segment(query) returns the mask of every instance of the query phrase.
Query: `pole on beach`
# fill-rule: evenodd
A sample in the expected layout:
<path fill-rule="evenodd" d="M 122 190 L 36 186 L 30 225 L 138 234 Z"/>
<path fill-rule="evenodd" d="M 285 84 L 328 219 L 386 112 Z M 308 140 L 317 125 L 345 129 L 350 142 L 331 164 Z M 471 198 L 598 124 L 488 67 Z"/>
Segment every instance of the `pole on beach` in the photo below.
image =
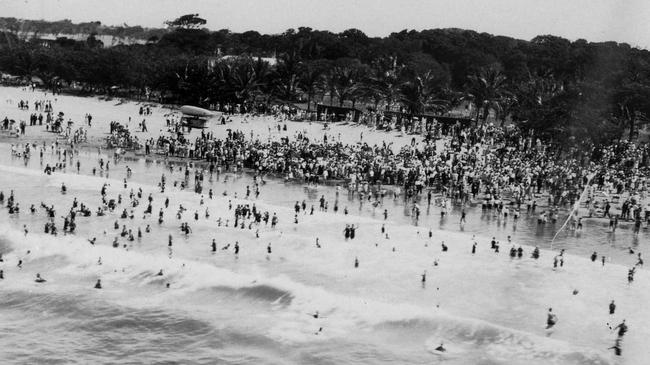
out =
<path fill-rule="evenodd" d="M 569 221 L 569 219 L 573 216 L 574 212 L 578 210 L 580 204 L 584 198 L 585 193 L 586 194 L 592 180 L 595 174 L 596 173 L 592 173 L 588 178 L 587 182 L 583 191 L 579 199 L 575 202 L 573 207 L 569 213 L 564 223 L 559 229 L 554 236 L 551 242 L 550 249 L 551 250 L 553 250 L 553 245 L 555 240 L 559 234 L 566 226 Z"/>

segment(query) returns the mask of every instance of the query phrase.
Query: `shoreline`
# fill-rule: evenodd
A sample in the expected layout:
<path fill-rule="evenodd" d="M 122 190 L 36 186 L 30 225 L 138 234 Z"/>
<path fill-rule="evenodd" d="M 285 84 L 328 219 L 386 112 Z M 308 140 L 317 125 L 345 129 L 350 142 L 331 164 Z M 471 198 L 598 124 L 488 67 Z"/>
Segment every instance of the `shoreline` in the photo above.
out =
<path fill-rule="evenodd" d="M 104 145 L 108 129 L 108 118 L 121 121 L 137 112 L 137 102 L 124 102 L 117 105 L 92 97 L 83 98 L 69 97 L 53 102 L 55 109 L 66 110 L 66 117 L 80 116 L 89 111 L 98 116 L 93 121 L 93 126 L 88 129 L 88 141 L 80 144 L 78 148 L 91 154 L 101 149 L 103 154 L 112 159 L 114 149 L 107 149 Z M 289 131 L 269 134 L 268 138 L 273 140 L 294 136 L 298 133 L 304 133 L 312 140 L 318 140 L 324 133 L 333 138 L 339 131 L 339 140 L 343 143 L 359 143 L 356 133 L 362 132 L 369 139 L 366 143 L 371 144 L 388 139 L 399 134 L 382 131 L 374 131 L 364 126 L 354 125 L 332 124 L 332 131 L 323 131 L 321 122 L 304 122 L 286 121 Z M 235 115 L 234 121 L 225 126 L 212 125 L 210 131 L 218 138 L 222 138 L 227 129 L 241 130 L 246 136 L 248 130 L 258 133 L 256 138 L 263 140 L 267 137 L 264 129 L 278 125 L 278 121 L 269 117 L 256 117 L 249 121 L 243 115 Z M 123 158 L 127 160 L 143 160 L 158 164 L 172 164 L 180 166 L 190 163 L 195 166 L 208 167 L 208 162 L 200 159 L 192 160 L 181 157 L 166 157 L 156 154 L 145 155 L 140 151 L 126 151 Z M 51 143 L 55 140 L 61 140 L 57 134 L 45 132 L 43 126 L 27 126 L 27 136 L 19 138 L 12 138 L 0 133 L 0 143 L 34 142 L 38 144 Z M 152 121 L 149 136 L 154 136 L 164 132 L 164 118 L 169 110 L 160 105 L 152 109 L 152 115 L 145 118 Z M 405 213 L 397 212 L 407 217 L 412 216 L 406 211 L 411 204 L 421 204 L 427 200 L 424 195 L 404 199 L 405 192 L 401 190 L 399 200 L 400 209 L 404 207 Z M 282 174 L 268 173 L 274 181 L 288 183 L 294 186 L 317 186 L 305 184 L 303 178 L 286 179 Z M 550 208 L 547 203 L 548 192 L 540 195 L 535 194 L 535 199 L 539 202 L 537 214 Z M 344 180 L 320 181 L 318 185 L 327 187 L 340 186 L 347 190 L 348 182 Z M 468 203 L 469 208 L 479 211 L 485 194 L 481 192 L 476 199 L 471 199 Z M 393 147 L 410 144 L 408 136 L 394 137 Z M 21 97 L 39 100 L 38 93 L 24 92 Z M 390 192 L 403 187 L 392 185 L 382 185 L 382 188 Z M 569 211 L 570 207 L 560 206 L 558 211 L 561 217 Z M 255 170 L 244 168 L 244 173 L 251 176 L 257 174 Z M 459 204 L 452 204 L 448 213 L 453 214 L 458 208 Z M 0 92 L 17 93 L 15 89 L 0 88 Z M 507 193 L 501 200 L 508 206 L 509 198 Z M 520 211 L 522 216 L 526 215 L 525 201 Z M 16 105 L 10 104 L 11 112 L 18 113 Z M 146 135 L 136 132 L 137 137 L 150 138 Z M 486 215 L 493 215 L 494 209 L 485 211 Z M 433 198 L 440 198 L 440 192 L 434 192 Z M 586 217 L 585 208 L 581 205 L 582 216 Z M 126 127 L 136 127 L 137 120 L 130 124 Z M 377 186 L 369 186 L 369 191 L 374 191 Z M 436 209 L 437 203 L 432 199 L 432 206 Z M 599 239 L 610 240 L 607 236 L 599 237 Z M 618 207 L 613 206 L 611 211 L 617 211 Z M 68 114 L 67 109 L 72 107 L 72 112 Z M 564 222 L 562 218 L 557 222 Z M 595 223 L 595 227 L 602 226 Z"/>
<path fill-rule="evenodd" d="M 201 167 L 207 171 L 210 164 L 204 159 L 174 156 L 166 157 L 155 152 L 148 155 L 138 151 L 122 149 L 122 153 L 119 158 L 126 161 L 130 160 L 135 161 L 142 159 L 146 162 L 159 164 L 163 163 L 167 165 L 171 163 L 177 166 L 189 164 L 195 167 Z M 22 137 L 12 137 L 6 136 L 6 131 L 0 131 L 0 143 L 13 144 L 19 142 L 41 145 L 45 142 L 49 144 L 66 139 L 55 133 L 44 132 L 38 136 Z M 349 181 L 343 179 L 319 181 L 316 185 L 306 182 L 301 178 L 288 179 L 281 174 L 272 172 L 262 174 L 262 176 L 269 176 L 278 181 L 282 181 L 298 185 L 340 187 L 349 191 Z M 76 145 L 79 151 L 96 152 L 100 150 L 113 160 L 116 148 L 108 148 L 102 138 L 95 137 Z M 539 202 L 537 207 L 547 210 L 551 207 L 547 204 L 548 192 L 533 194 Z M 405 192 L 401 191 L 401 200 L 406 204 L 412 204 L 420 202 L 425 198 L 424 194 L 414 195 L 407 200 L 403 198 Z M 480 193 L 478 197 L 465 203 L 468 207 L 476 207 L 482 204 L 484 193 Z M 391 194 L 398 188 L 404 190 L 402 186 L 381 184 L 382 189 Z M 589 216 L 586 213 L 577 217 L 586 220 L 597 220 L 606 219 L 605 217 Z M 568 213 L 572 207 L 558 206 L 557 211 L 561 213 Z M 243 167 L 243 172 L 253 176 L 257 174 L 254 169 Z M 619 223 L 633 223 L 633 220 L 626 220 L 619 217 Z M 369 192 L 377 191 L 377 185 L 369 185 Z M 442 196 L 441 192 L 433 192 L 432 197 L 438 198 Z M 505 204 L 514 207 L 509 199 L 503 198 Z M 579 210 L 586 210 L 581 199 Z M 620 211 L 620 208 L 613 205 L 612 212 Z M 463 206 L 456 203 L 452 203 L 452 207 Z M 358 189 L 351 192 L 357 193 Z M 224 171 L 221 173 L 233 173 Z M 602 192 L 596 190 L 597 194 Z M 522 208 L 526 204 L 522 203 Z M 104 134 L 108 136 L 109 132 Z"/>

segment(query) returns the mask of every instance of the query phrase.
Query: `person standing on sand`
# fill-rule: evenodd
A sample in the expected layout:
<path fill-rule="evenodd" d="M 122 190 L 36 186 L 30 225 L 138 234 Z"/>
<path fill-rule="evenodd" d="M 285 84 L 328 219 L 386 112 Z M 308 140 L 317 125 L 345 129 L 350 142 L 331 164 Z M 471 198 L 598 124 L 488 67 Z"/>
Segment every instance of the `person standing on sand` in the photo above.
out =
<path fill-rule="evenodd" d="M 553 327 L 554 327 L 558 320 L 556 315 L 553 313 L 552 312 L 552 308 L 550 308 L 548 309 L 547 320 L 547 324 L 546 328 L 547 330 L 552 328 Z"/>

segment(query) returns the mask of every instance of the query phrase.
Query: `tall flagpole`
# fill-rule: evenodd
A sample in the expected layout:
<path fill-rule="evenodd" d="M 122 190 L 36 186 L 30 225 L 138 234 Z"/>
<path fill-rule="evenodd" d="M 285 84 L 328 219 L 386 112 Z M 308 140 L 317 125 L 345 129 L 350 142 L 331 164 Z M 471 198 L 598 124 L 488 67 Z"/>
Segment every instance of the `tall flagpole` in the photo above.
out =
<path fill-rule="evenodd" d="M 573 207 L 564 223 L 556 233 L 553 238 L 551 242 L 550 249 L 553 250 L 553 244 L 555 240 L 559 234 L 566 226 L 570 219 L 573 215 L 579 208 L 580 204 L 584 198 L 584 197 L 587 192 L 591 182 L 595 174 L 596 173 L 592 173 L 588 178 L 587 182 L 583 191 L 581 194 L 579 199 L 575 202 Z"/>

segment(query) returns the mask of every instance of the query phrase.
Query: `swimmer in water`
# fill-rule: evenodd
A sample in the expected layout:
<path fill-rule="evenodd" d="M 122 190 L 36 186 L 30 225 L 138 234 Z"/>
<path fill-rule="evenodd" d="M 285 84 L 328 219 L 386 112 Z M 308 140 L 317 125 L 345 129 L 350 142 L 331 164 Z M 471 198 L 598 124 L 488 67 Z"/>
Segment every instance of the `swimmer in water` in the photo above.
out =
<path fill-rule="evenodd" d="M 616 356 L 621 356 L 622 354 L 621 343 L 621 339 L 619 338 L 617 338 L 615 342 L 615 345 L 607 349 L 613 349 Z"/>

